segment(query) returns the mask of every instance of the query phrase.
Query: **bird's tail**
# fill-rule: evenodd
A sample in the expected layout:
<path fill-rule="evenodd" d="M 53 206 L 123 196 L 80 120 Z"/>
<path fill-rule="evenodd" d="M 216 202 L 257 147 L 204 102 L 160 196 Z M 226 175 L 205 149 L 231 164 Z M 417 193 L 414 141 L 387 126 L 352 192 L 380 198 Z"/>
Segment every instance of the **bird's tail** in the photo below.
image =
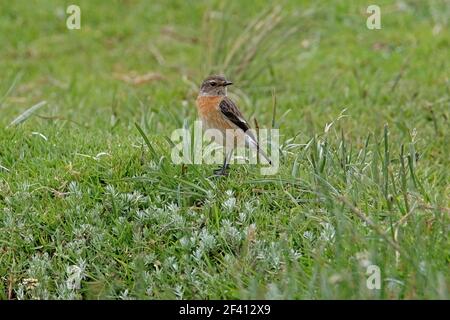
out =
<path fill-rule="evenodd" d="M 246 140 L 247 142 L 251 147 L 256 149 L 258 153 L 266 159 L 270 165 L 272 165 L 272 161 L 271 160 L 265 152 L 260 148 L 259 144 L 254 137 L 251 136 L 246 134 Z"/>

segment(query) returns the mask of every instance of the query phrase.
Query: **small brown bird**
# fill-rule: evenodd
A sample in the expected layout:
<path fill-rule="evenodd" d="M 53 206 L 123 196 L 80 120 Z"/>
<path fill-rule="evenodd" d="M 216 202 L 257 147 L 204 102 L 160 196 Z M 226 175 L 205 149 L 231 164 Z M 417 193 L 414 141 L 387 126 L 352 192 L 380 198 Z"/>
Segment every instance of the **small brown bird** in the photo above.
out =
<path fill-rule="evenodd" d="M 234 149 L 239 146 L 249 147 L 257 150 L 270 164 L 272 163 L 268 156 L 260 149 L 256 138 L 250 130 L 250 126 L 236 105 L 231 99 L 227 97 L 227 86 L 234 84 L 229 81 L 223 76 L 214 75 L 208 77 L 202 82 L 199 94 L 196 101 L 199 114 L 203 124 L 203 129 L 214 129 L 219 130 L 226 139 L 226 141 L 216 141 L 225 147 L 226 153 L 223 165 L 220 169 L 215 171 L 215 175 L 225 175 Z M 231 139 L 229 133 L 233 132 Z"/>

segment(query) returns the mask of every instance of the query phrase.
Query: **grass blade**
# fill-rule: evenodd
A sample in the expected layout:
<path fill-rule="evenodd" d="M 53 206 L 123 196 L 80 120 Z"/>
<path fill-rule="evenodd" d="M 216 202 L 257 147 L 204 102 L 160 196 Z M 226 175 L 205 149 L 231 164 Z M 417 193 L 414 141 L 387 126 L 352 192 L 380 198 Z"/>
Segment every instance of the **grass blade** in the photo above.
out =
<path fill-rule="evenodd" d="M 155 150 L 151 144 L 147 136 L 140 126 L 135 122 L 135 125 L 137 129 L 143 138 L 150 151 L 150 152 L 155 159 L 157 156 L 157 154 Z"/>
<path fill-rule="evenodd" d="M 47 102 L 46 101 L 42 101 L 34 105 L 21 114 L 10 123 L 7 127 L 15 126 L 25 121 L 37 110 L 44 106 Z"/>

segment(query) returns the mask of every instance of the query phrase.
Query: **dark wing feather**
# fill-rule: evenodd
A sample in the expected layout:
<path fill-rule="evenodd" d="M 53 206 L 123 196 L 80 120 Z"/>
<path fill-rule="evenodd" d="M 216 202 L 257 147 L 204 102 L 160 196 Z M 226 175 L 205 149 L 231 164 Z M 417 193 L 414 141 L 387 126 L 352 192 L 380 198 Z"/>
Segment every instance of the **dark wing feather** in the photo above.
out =
<path fill-rule="evenodd" d="M 247 122 L 244 118 L 242 114 L 232 100 L 227 97 L 225 97 L 219 104 L 220 111 L 224 114 L 226 118 L 238 127 L 243 130 L 250 139 L 250 144 L 253 144 L 261 155 L 271 164 L 272 163 L 269 157 L 261 150 L 257 141 L 251 131 L 249 131 L 250 128 Z"/>
<path fill-rule="evenodd" d="M 227 97 L 226 97 L 220 102 L 219 106 L 220 110 L 226 117 L 226 118 L 234 124 L 245 132 L 250 129 L 250 128 L 247 122 L 244 118 L 242 114 L 237 107 L 233 101 Z"/>

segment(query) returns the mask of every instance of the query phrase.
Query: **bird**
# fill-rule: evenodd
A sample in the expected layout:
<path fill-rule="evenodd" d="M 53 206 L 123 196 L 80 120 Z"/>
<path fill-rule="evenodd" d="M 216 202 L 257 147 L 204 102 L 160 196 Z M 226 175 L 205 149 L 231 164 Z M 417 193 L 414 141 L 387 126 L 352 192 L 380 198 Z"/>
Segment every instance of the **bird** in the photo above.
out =
<path fill-rule="evenodd" d="M 205 78 L 201 84 L 199 93 L 196 100 L 197 109 L 204 130 L 211 129 L 217 129 L 226 140 L 215 141 L 223 146 L 225 149 L 224 161 L 222 167 L 214 171 L 214 174 L 218 176 L 226 176 L 233 151 L 236 147 L 242 146 L 248 148 L 256 149 L 268 162 L 271 166 L 272 161 L 260 148 L 257 140 L 251 130 L 251 127 L 234 101 L 227 96 L 227 87 L 234 83 L 227 80 L 225 76 L 219 75 L 212 75 Z M 229 136 L 231 131 L 234 136 Z"/>

